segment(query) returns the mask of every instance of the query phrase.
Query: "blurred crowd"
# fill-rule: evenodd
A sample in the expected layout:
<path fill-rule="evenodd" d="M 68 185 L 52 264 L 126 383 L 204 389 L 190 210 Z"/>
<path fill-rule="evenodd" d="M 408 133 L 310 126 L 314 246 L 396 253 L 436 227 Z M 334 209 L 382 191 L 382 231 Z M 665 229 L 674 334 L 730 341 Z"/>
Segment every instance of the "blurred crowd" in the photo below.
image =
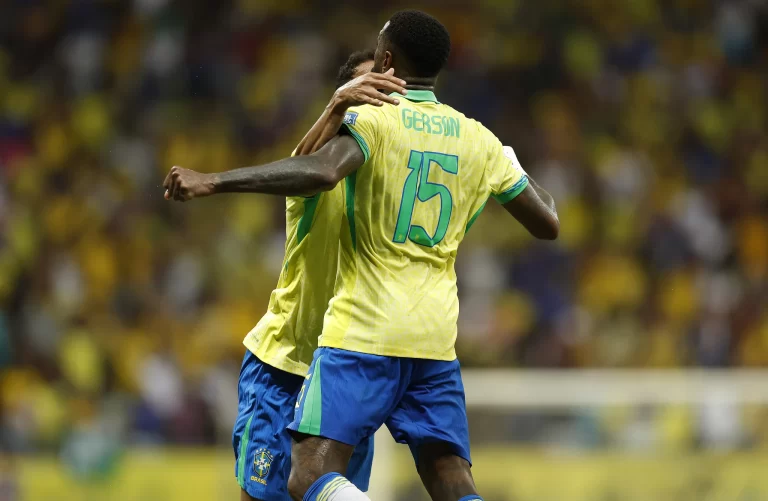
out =
<path fill-rule="evenodd" d="M 334 72 L 351 51 L 374 46 L 379 28 L 402 3 L 292 0 L 17 0 L 3 3 L 0 28 L 0 440 L 19 450 L 63 444 L 66 458 L 110 457 L 111 440 L 127 437 L 134 443 L 209 443 L 227 440 L 236 412 L 236 376 L 243 353 L 242 338 L 263 314 L 280 268 L 284 242 L 284 201 L 276 197 L 239 195 L 216 197 L 181 205 L 164 202 L 160 185 L 172 164 L 209 172 L 272 160 L 287 155 L 318 116 L 331 94 Z M 447 0 L 418 3 L 449 26 L 453 42 L 451 61 L 437 88 L 438 99 L 480 120 L 515 150 L 527 171 L 556 198 L 561 220 L 561 238 L 556 243 L 535 243 L 498 205 L 490 204 L 471 230 L 458 261 L 461 307 L 459 350 L 464 366 L 545 367 L 747 367 L 768 365 L 768 102 L 765 67 L 768 60 L 768 11 L 763 2 L 746 0 L 539 0 L 486 0 L 470 2 Z"/>

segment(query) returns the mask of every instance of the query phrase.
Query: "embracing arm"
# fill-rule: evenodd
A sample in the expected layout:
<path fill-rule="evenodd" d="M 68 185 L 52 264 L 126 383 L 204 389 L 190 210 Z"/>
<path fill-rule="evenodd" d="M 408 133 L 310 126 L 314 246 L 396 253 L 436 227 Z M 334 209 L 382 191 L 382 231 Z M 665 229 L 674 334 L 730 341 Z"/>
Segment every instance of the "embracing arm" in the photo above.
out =
<path fill-rule="evenodd" d="M 320 117 L 317 121 L 307 133 L 296 148 L 295 156 L 299 156 L 308 155 L 316 151 L 336 135 L 343 122 L 344 115 L 346 108 L 339 111 L 335 108 L 333 100 L 325 109 Z"/>
<path fill-rule="evenodd" d="M 537 239 L 555 240 L 559 233 L 559 220 L 554 201 L 551 195 L 542 188 L 529 176 L 529 184 L 518 196 L 503 205 L 506 210 L 513 216 Z"/>
<path fill-rule="evenodd" d="M 215 193 L 238 192 L 248 192 L 295 196 L 306 196 L 333 189 L 339 181 L 362 165 L 366 159 L 357 143 L 352 137 L 344 135 L 336 137 L 315 153 L 306 156 L 286 158 L 263 166 L 251 167 L 214 174 L 213 184 Z"/>
<path fill-rule="evenodd" d="M 338 134 L 348 108 L 368 104 L 379 107 L 386 103 L 398 105 L 400 100 L 389 95 L 394 92 L 403 95 L 407 93 L 404 80 L 394 77 L 394 69 L 390 69 L 385 73 L 369 73 L 359 76 L 336 90 L 321 116 L 300 142 L 296 149 L 295 156 L 308 155 L 317 151 Z"/>
<path fill-rule="evenodd" d="M 365 163 L 365 158 L 358 144 L 352 137 L 344 135 L 336 137 L 315 153 L 305 156 L 295 156 L 260 166 L 249 167 L 212 174 L 203 174 L 179 167 L 173 167 L 165 180 L 166 198 L 180 201 L 184 201 L 220 193 L 245 192 L 271 194 L 290 196 L 310 196 L 320 192 L 330 190 L 342 179 Z"/>

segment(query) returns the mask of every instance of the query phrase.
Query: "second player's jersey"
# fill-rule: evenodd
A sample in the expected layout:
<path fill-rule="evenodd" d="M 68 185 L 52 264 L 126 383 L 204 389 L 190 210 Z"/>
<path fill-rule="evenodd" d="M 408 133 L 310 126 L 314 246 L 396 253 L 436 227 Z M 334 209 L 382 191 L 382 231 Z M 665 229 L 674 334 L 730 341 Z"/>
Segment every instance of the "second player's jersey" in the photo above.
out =
<path fill-rule="evenodd" d="M 333 294 L 338 262 L 339 234 L 344 203 L 344 186 L 341 184 L 332 190 L 309 198 L 289 197 L 286 201 L 286 228 L 287 238 L 283 266 L 277 286 L 271 295 L 267 312 L 258 323 L 244 339 L 244 345 L 262 361 L 276 368 L 302 376 L 307 373 L 322 329 L 324 313 Z"/>
<path fill-rule="evenodd" d="M 398 106 L 366 106 L 350 109 L 345 118 L 346 131 L 354 137 L 365 155 L 366 163 L 345 180 L 345 211 L 341 234 L 339 273 L 335 293 L 327 311 L 320 345 L 380 355 L 445 360 L 453 360 L 459 309 L 454 265 L 458 246 L 491 195 L 505 204 L 525 189 L 529 181 L 511 152 L 506 154 L 500 141 L 485 127 L 448 106 L 438 103 L 432 92 L 410 90 Z"/>

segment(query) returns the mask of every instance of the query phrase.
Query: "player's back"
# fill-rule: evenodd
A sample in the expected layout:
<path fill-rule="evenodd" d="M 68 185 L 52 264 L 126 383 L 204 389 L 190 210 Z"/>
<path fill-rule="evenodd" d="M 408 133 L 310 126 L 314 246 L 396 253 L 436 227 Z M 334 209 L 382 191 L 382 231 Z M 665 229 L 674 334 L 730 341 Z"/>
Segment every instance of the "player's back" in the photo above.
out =
<path fill-rule="evenodd" d="M 346 129 L 358 142 L 366 157 L 366 163 L 346 179 L 346 230 L 342 230 L 342 242 L 336 293 L 329 306 L 320 345 L 383 355 L 450 360 L 455 358 L 454 346 L 459 309 L 454 264 L 458 247 L 471 223 L 493 193 L 507 201 L 526 188 L 527 179 L 503 153 L 502 145 L 485 127 L 448 106 L 438 103 L 432 92 L 411 90 L 399 106 L 363 107 L 350 110 L 345 120 Z"/>

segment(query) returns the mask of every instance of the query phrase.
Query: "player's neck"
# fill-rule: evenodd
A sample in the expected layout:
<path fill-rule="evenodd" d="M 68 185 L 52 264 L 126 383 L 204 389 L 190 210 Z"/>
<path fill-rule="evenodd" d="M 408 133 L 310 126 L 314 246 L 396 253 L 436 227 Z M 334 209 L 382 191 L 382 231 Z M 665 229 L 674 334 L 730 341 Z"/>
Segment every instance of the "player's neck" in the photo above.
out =
<path fill-rule="evenodd" d="M 407 76 L 403 78 L 406 82 L 405 89 L 420 90 L 425 90 L 434 91 L 435 85 L 435 79 L 431 78 L 415 77 L 407 77 Z"/>

